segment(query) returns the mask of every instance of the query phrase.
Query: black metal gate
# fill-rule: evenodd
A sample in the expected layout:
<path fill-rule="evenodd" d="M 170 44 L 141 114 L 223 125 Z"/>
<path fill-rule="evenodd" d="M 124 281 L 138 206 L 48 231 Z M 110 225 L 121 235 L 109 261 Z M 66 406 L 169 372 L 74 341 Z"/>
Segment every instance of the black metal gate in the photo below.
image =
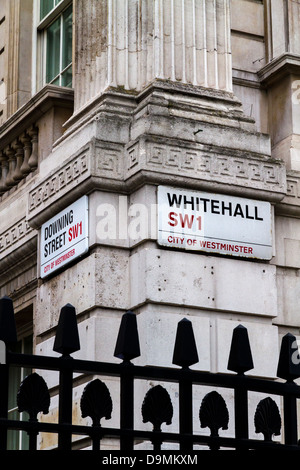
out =
<path fill-rule="evenodd" d="M 292 334 L 285 335 L 282 340 L 277 372 L 278 380 L 268 380 L 251 377 L 244 374 L 253 368 L 253 362 L 247 329 L 241 325 L 234 329 L 228 363 L 229 374 L 198 371 L 190 368 L 198 359 L 192 323 L 185 318 L 178 323 L 173 354 L 173 364 L 180 367 L 135 366 L 132 361 L 140 355 L 140 349 L 136 315 L 130 311 L 125 313 L 122 318 L 114 355 L 123 362 L 108 363 L 75 359 L 70 355 L 80 349 L 75 308 L 68 304 L 61 309 L 53 350 L 62 357 L 51 357 L 12 353 L 11 346 L 16 340 L 13 305 L 10 298 L 4 296 L 0 301 L 0 340 L 6 344 L 6 360 L 0 367 L 0 450 L 7 449 L 7 433 L 8 429 L 23 430 L 29 434 L 29 450 L 36 450 L 38 434 L 44 432 L 58 434 L 58 450 L 72 450 L 72 434 L 90 438 L 92 450 L 101 451 L 101 442 L 105 437 L 116 438 L 120 443 L 120 451 L 132 453 L 136 441 L 150 441 L 153 452 L 160 452 L 163 443 L 177 443 L 181 452 L 190 453 L 197 445 L 212 450 L 226 449 L 243 450 L 257 449 L 288 450 L 299 451 L 297 425 L 297 400 L 300 396 L 300 387 L 294 382 L 300 375 L 299 357 L 296 339 Z M 46 382 L 36 371 L 27 376 L 20 385 L 17 397 L 18 410 L 28 412 L 28 421 L 8 420 L 8 401 L 9 371 L 10 367 L 28 367 L 34 370 L 54 370 L 59 372 L 59 414 L 57 423 L 38 421 L 39 412 L 47 414 L 50 406 L 50 395 Z M 120 382 L 120 397 L 117 405 L 120 415 L 120 428 L 103 427 L 101 423 L 102 418 L 110 419 L 113 404 L 108 386 L 98 378 L 90 381 L 83 391 L 80 404 L 82 417 L 91 417 L 91 426 L 72 423 L 72 396 L 73 376 L 78 373 L 106 377 L 118 377 Z M 152 423 L 153 431 L 134 429 L 134 388 L 135 380 L 177 383 L 179 394 L 179 432 L 166 432 L 161 429 L 163 423 L 171 424 L 174 412 L 170 396 L 166 389 L 160 384 L 149 388 L 141 407 L 143 421 Z M 205 395 L 197 412 L 199 417 L 199 428 L 209 428 L 210 434 L 193 431 L 193 388 L 195 386 L 209 386 L 214 389 Z M 281 397 L 281 412 L 275 401 L 270 395 L 260 401 L 253 416 L 249 417 L 248 392 L 257 392 Z M 234 390 L 234 416 L 230 417 L 225 399 L 215 389 L 219 387 Z M 249 439 L 249 419 L 254 419 L 255 432 L 264 436 L 256 439 Z M 235 436 L 226 436 L 229 419 L 234 419 Z M 285 436 L 275 442 L 272 436 Z"/>

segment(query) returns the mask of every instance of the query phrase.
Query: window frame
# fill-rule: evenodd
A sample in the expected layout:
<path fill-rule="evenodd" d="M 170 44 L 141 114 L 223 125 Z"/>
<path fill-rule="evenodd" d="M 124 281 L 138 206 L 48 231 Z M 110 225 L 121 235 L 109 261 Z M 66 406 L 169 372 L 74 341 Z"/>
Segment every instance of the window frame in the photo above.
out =
<path fill-rule="evenodd" d="M 15 348 L 11 348 L 23 353 L 29 353 L 28 346 L 29 344 L 31 354 L 33 351 L 33 304 L 16 314 L 16 324 L 18 336 L 18 340 Z M 17 398 L 17 392 L 20 385 L 27 375 L 32 372 L 30 368 L 24 367 L 19 368 L 10 368 L 10 382 L 9 386 L 10 394 L 14 398 L 12 407 L 8 409 L 8 418 L 19 410 L 16 402 Z M 8 433 L 8 441 L 7 439 L 8 450 L 28 450 L 29 441 L 27 434 L 23 431 L 9 430 Z M 22 421 L 27 419 L 26 412 L 19 413 Z"/>
<path fill-rule="evenodd" d="M 35 93 L 45 85 L 50 84 L 58 78 L 59 78 L 59 86 L 62 86 L 62 77 L 64 72 L 73 67 L 73 50 L 72 53 L 72 61 L 62 70 L 62 47 L 60 49 L 60 69 L 58 74 L 50 81 L 47 80 L 47 30 L 59 17 L 61 22 L 60 27 L 60 43 L 62 46 L 63 33 L 63 13 L 73 4 L 73 0 L 61 0 L 45 17 L 40 20 L 40 0 L 37 0 L 35 10 L 36 25 L 35 32 L 37 36 L 36 43 L 36 49 L 35 53 L 36 57 L 36 72 L 35 74 L 36 78 Z M 73 86 L 68 87 L 69 88 Z"/>

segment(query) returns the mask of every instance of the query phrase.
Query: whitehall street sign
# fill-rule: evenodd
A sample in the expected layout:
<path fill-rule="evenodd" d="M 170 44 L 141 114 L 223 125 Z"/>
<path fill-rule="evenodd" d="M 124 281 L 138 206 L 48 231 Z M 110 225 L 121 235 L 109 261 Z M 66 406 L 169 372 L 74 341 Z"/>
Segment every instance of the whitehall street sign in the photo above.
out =
<path fill-rule="evenodd" d="M 88 251 L 88 197 L 84 196 L 43 224 L 41 228 L 40 247 L 40 262 L 41 268 L 40 272 L 41 278 L 44 278 Z"/>
<path fill-rule="evenodd" d="M 163 246 L 208 252 L 241 257 L 270 260 L 272 256 L 272 222 L 271 205 L 267 202 L 220 194 L 206 193 L 199 191 L 158 186 L 158 243 Z"/>

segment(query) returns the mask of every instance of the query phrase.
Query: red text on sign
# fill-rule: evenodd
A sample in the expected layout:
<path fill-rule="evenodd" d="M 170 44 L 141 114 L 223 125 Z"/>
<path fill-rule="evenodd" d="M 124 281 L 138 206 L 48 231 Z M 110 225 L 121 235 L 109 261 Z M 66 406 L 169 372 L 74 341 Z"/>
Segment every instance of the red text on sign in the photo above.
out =
<path fill-rule="evenodd" d="M 192 228 L 194 223 L 196 223 L 196 226 L 199 231 L 201 231 L 201 216 L 196 217 L 193 215 L 184 214 L 184 217 L 181 213 L 177 214 L 176 212 L 170 212 L 168 216 L 169 218 L 168 224 L 173 227 L 177 226 L 179 224 L 182 228 L 186 228 L 186 227 L 190 229 Z"/>
<path fill-rule="evenodd" d="M 79 236 L 82 235 L 82 221 L 69 228 L 68 235 L 69 233 L 69 239 L 68 237 L 69 242 L 70 242 L 75 239 Z"/>

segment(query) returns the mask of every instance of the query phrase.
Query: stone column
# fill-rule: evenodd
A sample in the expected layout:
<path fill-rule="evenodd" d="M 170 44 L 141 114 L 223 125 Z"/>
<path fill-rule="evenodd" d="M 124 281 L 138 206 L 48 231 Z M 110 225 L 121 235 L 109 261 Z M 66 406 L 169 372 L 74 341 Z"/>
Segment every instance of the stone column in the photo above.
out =
<path fill-rule="evenodd" d="M 7 82 L 6 95 L 7 93 L 7 118 L 15 112 L 31 98 L 31 65 L 32 19 L 32 12 L 33 4 L 32 0 L 11 0 L 6 3 L 6 12 L 8 15 L 6 27 L 7 38 L 5 36 L 5 43 L 6 47 L 5 51 L 7 64 L 7 78 L 1 75 L 0 79 L 4 78 Z"/>
<path fill-rule="evenodd" d="M 300 31 L 300 3 L 290 0 L 278 0 L 272 1 L 268 0 L 266 4 L 267 44 L 268 62 L 258 73 L 262 83 L 268 90 L 268 102 L 270 129 L 269 131 L 272 145 L 272 153 L 275 158 L 282 158 L 285 162 L 288 170 L 300 171 L 300 55 L 300 43 L 299 39 Z"/>
<path fill-rule="evenodd" d="M 75 19 L 75 36 L 76 50 L 74 71 L 75 75 L 75 110 L 111 86 L 122 90 L 139 92 L 154 80 L 160 79 L 230 91 L 232 90 L 230 41 L 229 0 L 76 0 L 74 9 Z M 76 80 L 80 73 L 80 79 Z"/>

